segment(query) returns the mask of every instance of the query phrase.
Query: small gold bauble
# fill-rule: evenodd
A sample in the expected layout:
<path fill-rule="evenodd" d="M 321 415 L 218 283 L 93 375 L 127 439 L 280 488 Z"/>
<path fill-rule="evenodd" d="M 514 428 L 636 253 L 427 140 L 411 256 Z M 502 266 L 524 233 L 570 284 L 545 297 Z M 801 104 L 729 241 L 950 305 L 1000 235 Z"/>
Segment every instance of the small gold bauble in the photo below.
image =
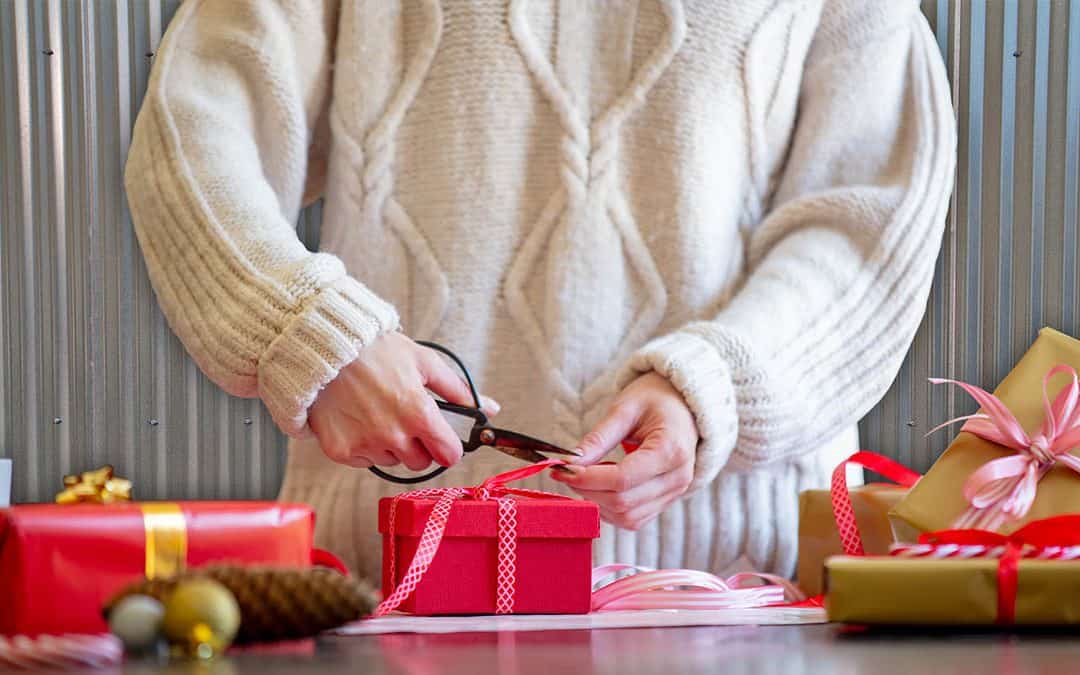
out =
<path fill-rule="evenodd" d="M 209 658 L 224 650 L 233 642 L 240 624 L 240 609 L 233 594 L 223 585 L 209 578 L 193 578 L 179 583 L 166 600 L 162 629 L 167 639 L 190 656 Z"/>

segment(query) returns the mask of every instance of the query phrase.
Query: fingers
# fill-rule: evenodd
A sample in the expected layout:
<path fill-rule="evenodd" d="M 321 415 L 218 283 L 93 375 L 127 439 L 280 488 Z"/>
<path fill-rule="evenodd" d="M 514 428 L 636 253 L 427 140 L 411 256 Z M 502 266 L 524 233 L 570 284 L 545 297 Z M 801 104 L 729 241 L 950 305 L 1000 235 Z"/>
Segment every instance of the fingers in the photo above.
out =
<path fill-rule="evenodd" d="M 419 440 L 414 438 L 410 440 L 401 447 L 392 452 L 410 471 L 420 471 L 426 469 L 431 463 L 431 456 L 426 448 Z"/>
<path fill-rule="evenodd" d="M 662 499 L 650 502 L 628 512 L 618 513 L 604 507 L 600 507 L 600 514 L 602 519 L 620 528 L 633 531 L 639 530 L 660 515 L 679 495 L 675 493 L 671 493 Z"/>
<path fill-rule="evenodd" d="M 648 434 L 638 448 L 619 462 L 569 467 L 572 473 L 552 472 L 552 479 L 568 485 L 584 498 L 597 504 L 605 520 L 625 529 L 637 529 L 652 520 L 684 492 L 691 482 L 693 474 L 693 450 L 684 443 L 680 443 L 663 426 Z M 623 431 L 623 427 L 613 424 L 606 426 L 602 423 L 598 427 L 603 435 L 601 443 L 616 442 L 638 430 Z"/>
<path fill-rule="evenodd" d="M 320 393 L 309 412 L 310 425 L 324 452 L 330 459 L 349 466 L 364 467 L 371 465 L 390 466 L 401 463 L 413 471 L 423 471 L 434 461 L 445 467 L 455 464 L 462 457 L 462 442 L 440 411 L 430 392 L 452 403 L 468 406 L 476 404 L 468 384 L 454 368 L 433 351 L 421 347 L 400 333 L 388 333 L 363 348 L 361 356 L 345 367 Z M 488 416 L 498 414 L 500 407 L 497 401 L 484 396 L 479 403 Z"/>
<path fill-rule="evenodd" d="M 557 479 L 576 489 L 592 491 L 625 492 L 674 469 L 677 463 L 673 445 L 657 433 L 647 439 L 638 450 L 628 455 L 618 463 L 570 467 L 572 474 L 561 473 Z"/>
<path fill-rule="evenodd" d="M 578 464 L 591 464 L 599 460 L 622 441 L 630 436 L 639 420 L 641 409 L 635 404 L 628 401 L 614 405 L 605 417 L 589 432 L 585 435 L 578 447 L 583 455 L 574 462 Z"/>
<path fill-rule="evenodd" d="M 498 415 L 501 410 L 501 405 L 495 399 L 482 395 L 480 396 L 481 404 L 481 409 L 488 415 L 492 417 Z"/>
<path fill-rule="evenodd" d="M 345 457 L 340 463 L 353 468 L 362 469 L 366 469 L 374 466 L 373 462 L 364 457 Z"/>
<path fill-rule="evenodd" d="M 623 492 L 601 491 L 573 488 L 580 496 L 601 506 L 615 513 L 626 513 L 645 503 L 656 500 L 673 490 L 679 485 L 680 479 L 676 471 L 672 471 Z"/>
<path fill-rule="evenodd" d="M 351 459 L 364 460 L 376 465 L 384 467 L 390 467 L 398 465 L 401 461 L 392 453 L 385 450 L 379 450 L 375 451 L 367 450 L 360 454 L 354 454 L 350 456 Z"/>
<path fill-rule="evenodd" d="M 471 406 L 475 405 L 471 392 L 466 382 L 454 369 L 435 353 L 425 349 L 418 358 L 417 364 L 425 386 L 432 391 L 447 401 L 461 405 Z"/>
<path fill-rule="evenodd" d="M 461 459 L 463 452 L 462 442 L 446 420 L 440 413 L 433 399 L 425 395 L 426 401 L 420 422 L 416 429 L 418 441 L 429 456 L 442 466 L 451 466 Z"/>

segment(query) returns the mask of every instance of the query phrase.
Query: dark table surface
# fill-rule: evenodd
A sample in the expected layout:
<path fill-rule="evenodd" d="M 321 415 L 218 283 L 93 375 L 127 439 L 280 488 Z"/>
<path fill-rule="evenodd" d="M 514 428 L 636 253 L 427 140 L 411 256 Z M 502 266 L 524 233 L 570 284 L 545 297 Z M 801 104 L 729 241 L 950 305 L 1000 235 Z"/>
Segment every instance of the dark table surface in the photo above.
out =
<path fill-rule="evenodd" d="M 138 662 L 112 672 L 147 674 L 160 672 L 205 675 L 330 675 L 340 673 L 405 673 L 418 675 L 506 673 L 516 675 L 565 675 L 580 673 L 752 673 L 918 675 L 945 673 L 1043 673 L 1080 673 L 1080 636 L 1067 634 L 945 633 L 854 633 L 835 626 L 790 626 L 784 627 L 675 628 L 581 631 L 330 637 L 300 646 L 299 653 L 243 653 L 204 663 L 175 662 L 162 666 Z M 104 675 L 108 670 L 90 671 Z"/>

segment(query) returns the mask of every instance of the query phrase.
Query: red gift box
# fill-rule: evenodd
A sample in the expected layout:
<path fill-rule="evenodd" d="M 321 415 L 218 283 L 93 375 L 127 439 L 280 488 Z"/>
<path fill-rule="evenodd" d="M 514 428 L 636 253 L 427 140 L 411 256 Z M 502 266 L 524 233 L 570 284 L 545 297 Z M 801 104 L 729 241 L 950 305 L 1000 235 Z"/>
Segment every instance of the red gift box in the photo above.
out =
<path fill-rule="evenodd" d="M 513 589 L 513 614 L 581 614 L 590 612 L 592 555 L 592 540 L 599 536 L 599 512 L 596 504 L 534 492 L 535 496 L 514 495 L 516 509 L 516 547 Z M 417 615 L 496 614 L 499 571 L 499 505 L 495 499 L 454 500 L 437 552 L 414 591 L 397 608 Z M 392 498 L 379 500 L 379 529 L 383 536 L 383 595 L 387 598 L 404 577 L 419 547 L 421 535 L 438 501 L 429 497 L 400 498 L 396 508 L 393 540 L 389 535 Z"/>
<path fill-rule="evenodd" d="M 308 506 L 263 502 L 123 502 L 106 505 L 90 504 L 66 505 L 45 504 L 22 505 L 0 510 L 0 634 L 89 633 L 107 630 L 100 609 L 117 591 L 157 569 L 157 577 L 181 564 L 193 568 L 212 561 L 306 567 L 312 563 L 314 515 Z"/>

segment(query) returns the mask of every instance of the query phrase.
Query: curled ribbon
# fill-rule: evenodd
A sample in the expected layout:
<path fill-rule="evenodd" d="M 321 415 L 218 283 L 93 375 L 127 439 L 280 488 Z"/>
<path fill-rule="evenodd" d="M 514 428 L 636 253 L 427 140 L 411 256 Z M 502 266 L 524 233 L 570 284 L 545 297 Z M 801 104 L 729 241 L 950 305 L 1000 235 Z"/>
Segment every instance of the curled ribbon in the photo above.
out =
<path fill-rule="evenodd" d="M 654 569 L 623 564 L 612 564 L 595 567 L 592 574 L 593 584 L 591 611 L 661 609 L 704 610 L 751 608 L 782 604 L 787 602 L 798 603 L 806 600 L 806 595 L 792 582 L 779 576 L 756 573 L 740 573 L 724 579 L 702 571 L 683 569 Z M 634 572 L 630 575 L 608 582 L 603 579 L 625 571 Z"/>
<path fill-rule="evenodd" d="M 1049 518 L 1031 522 L 1009 535 L 978 529 L 952 529 L 920 534 L 919 543 L 923 549 L 918 557 L 932 557 L 934 552 L 940 550 L 948 558 L 958 546 L 977 548 L 984 547 L 985 555 L 972 557 L 996 558 L 998 562 L 997 577 L 998 606 L 997 623 L 1010 624 L 1015 621 L 1016 592 L 1018 584 L 1019 562 L 1023 558 L 1062 559 L 1061 551 L 1080 546 L 1080 513 Z M 891 551 L 893 556 L 909 557 L 911 547 L 900 546 Z"/>
<path fill-rule="evenodd" d="M 723 579 L 701 571 L 681 569 L 658 570 L 622 564 L 612 564 L 595 568 L 592 573 L 593 592 L 591 602 L 591 611 L 639 609 L 729 609 L 758 607 L 806 601 L 806 596 L 790 581 L 773 575 L 753 573 L 742 573 Z M 396 545 L 395 516 L 399 500 L 411 498 L 433 498 L 437 500 L 422 531 L 416 552 L 400 582 L 373 612 L 373 617 L 384 616 L 400 606 L 416 588 L 434 559 L 442 539 L 453 502 L 459 499 L 496 500 L 499 508 L 496 614 L 512 614 L 515 589 L 516 534 L 516 503 L 512 495 L 540 498 L 569 499 L 563 496 L 545 492 L 507 487 L 507 483 L 525 478 L 564 461 L 555 459 L 530 465 L 490 477 L 477 487 L 423 489 L 397 495 L 391 502 L 387 535 L 392 548 Z M 389 578 L 393 584 L 396 579 L 396 552 L 391 548 Z M 606 581 L 625 572 L 632 572 L 629 576 Z"/>
<path fill-rule="evenodd" d="M 979 403 L 982 412 L 950 420 L 935 428 L 932 432 L 959 421 L 966 420 L 961 430 L 1016 451 L 1017 454 L 990 461 L 971 474 L 963 486 L 963 493 L 970 505 L 953 523 L 954 528 L 996 530 L 1009 521 L 1021 518 L 1027 514 L 1034 501 L 1039 481 L 1057 464 L 1080 474 L 1080 459 L 1069 452 L 1080 444 L 1080 379 L 1076 370 L 1067 365 L 1057 365 L 1043 377 L 1043 400 L 1045 416 L 1038 432 L 1030 437 L 1003 402 L 992 394 L 974 385 L 950 379 L 930 378 L 933 384 L 953 384 L 961 387 Z M 1047 389 L 1051 377 L 1065 373 L 1072 378 L 1051 403 Z"/>
<path fill-rule="evenodd" d="M 113 466 L 107 464 L 100 468 L 77 475 L 68 475 L 63 478 L 65 489 L 56 495 L 55 500 L 57 504 L 91 503 L 99 503 L 104 504 L 120 501 L 131 501 L 132 485 L 131 481 L 115 476 Z"/>

